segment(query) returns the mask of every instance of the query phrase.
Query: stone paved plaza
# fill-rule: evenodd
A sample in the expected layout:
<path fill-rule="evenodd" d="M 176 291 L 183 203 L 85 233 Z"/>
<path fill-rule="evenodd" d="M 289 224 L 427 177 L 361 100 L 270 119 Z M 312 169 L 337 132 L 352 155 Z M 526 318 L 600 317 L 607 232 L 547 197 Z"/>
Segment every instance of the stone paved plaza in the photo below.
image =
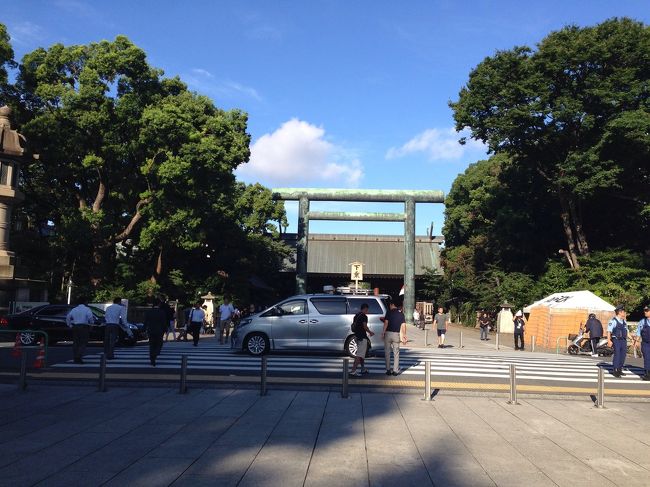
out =
<path fill-rule="evenodd" d="M 586 399 L 523 398 L 518 405 L 508 405 L 505 398 L 439 393 L 432 402 L 423 401 L 417 394 L 353 393 L 345 400 L 336 392 L 272 390 L 263 398 L 253 389 L 191 389 L 186 396 L 166 388 L 112 388 L 101 394 L 95 388 L 33 384 L 23 394 L 10 385 L 0 385 L 0 437 L 4 453 L 0 462 L 0 485 L 13 486 L 173 485 L 178 486 L 227 485 L 330 486 L 393 485 L 513 485 L 622 486 L 647 485 L 650 477 L 650 402 L 639 399 L 611 400 L 600 411 Z"/>

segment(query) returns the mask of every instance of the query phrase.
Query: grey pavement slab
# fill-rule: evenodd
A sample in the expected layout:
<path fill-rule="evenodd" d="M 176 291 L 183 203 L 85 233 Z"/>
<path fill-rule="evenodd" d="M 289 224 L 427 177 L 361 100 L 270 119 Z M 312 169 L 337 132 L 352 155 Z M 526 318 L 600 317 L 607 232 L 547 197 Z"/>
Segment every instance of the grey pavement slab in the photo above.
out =
<path fill-rule="evenodd" d="M 495 486 L 494 482 L 454 431 L 430 402 L 424 401 L 414 401 L 408 396 L 395 395 L 396 400 L 420 455 L 435 485 L 456 485 Z"/>
<path fill-rule="evenodd" d="M 463 398 L 463 402 L 482 420 L 496 431 L 525 458 L 536 465 L 547 477 L 558 485 L 586 486 L 601 485 L 613 485 L 609 480 L 575 457 L 567 456 L 567 452 L 543 434 L 539 432 L 511 413 L 509 409 L 518 406 L 509 406 L 502 401 L 493 399 L 486 401 L 481 398 Z"/>
<path fill-rule="evenodd" d="M 0 486 L 68 486 L 123 485 L 172 486 L 233 485 L 332 486 L 384 485 L 489 486 L 497 485 L 622 486 L 648 485 L 650 477 L 650 402 L 638 400 L 610 401 L 605 409 L 596 409 L 588 399 L 521 399 L 519 406 L 507 405 L 504 398 L 439 393 L 433 402 L 422 401 L 419 394 L 355 393 L 343 400 L 338 392 L 270 390 L 269 395 L 261 398 L 255 390 L 194 388 L 186 396 L 165 388 L 122 388 L 99 394 L 92 388 L 38 385 L 24 393 L 0 388 L 2 410 L 10 414 L 0 422 L 0 433 L 16 432 L 13 438 L 2 437 L 4 451 L 0 468 Z M 31 420 L 32 430 L 25 429 Z"/>
<path fill-rule="evenodd" d="M 526 400 L 522 407 L 514 406 L 508 410 L 535 430 L 551 440 L 567 452 L 568 457 L 572 457 L 586 464 L 614 484 L 630 486 L 637 485 L 647 485 L 650 477 L 650 472 L 637 464 L 628 460 L 619 452 L 615 450 L 612 438 L 616 436 L 617 432 L 608 426 L 608 419 L 617 413 L 607 410 L 601 410 L 600 423 L 603 427 L 608 429 L 611 435 L 604 443 L 600 443 L 577 431 L 568 424 L 558 419 L 555 415 L 560 413 L 556 410 L 544 411 L 536 400 Z"/>
<path fill-rule="evenodd" d="M 460 439 L 471 454 L 497 485 L 509 486 L 528 485 L 555 485 L 532 461 L 523 456 L 513 445 L 505 441 L 501 433 L 493 428 L 474 413 L 464 402 L 462 396 L 445 400 L 439 400 L 435 402 L 435 407 L 443 419 Z"/>

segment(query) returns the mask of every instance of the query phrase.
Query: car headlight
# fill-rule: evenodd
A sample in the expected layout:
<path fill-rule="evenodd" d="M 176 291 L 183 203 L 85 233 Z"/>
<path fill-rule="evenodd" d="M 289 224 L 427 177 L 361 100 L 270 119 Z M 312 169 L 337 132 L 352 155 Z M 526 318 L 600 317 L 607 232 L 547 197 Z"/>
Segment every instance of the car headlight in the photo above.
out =
<path fill-rule="evenodd" d="M 136 325 L 132 324 L 128 324 L 128 328 L 132 330 L 136 330 L 139 328 Z"/>

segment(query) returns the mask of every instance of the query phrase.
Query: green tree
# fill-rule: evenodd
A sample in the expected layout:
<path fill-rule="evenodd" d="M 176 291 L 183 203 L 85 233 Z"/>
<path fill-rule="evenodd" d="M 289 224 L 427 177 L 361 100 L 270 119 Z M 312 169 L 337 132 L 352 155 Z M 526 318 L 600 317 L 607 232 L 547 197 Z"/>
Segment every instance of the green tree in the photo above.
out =
<path fill-rule="evenodd" d="M 250 136 L 247 132 L 247 115 L 239 110 L 222 111 L 206 97 L 190 92 L 179 78 L 163 78 L 163 72 L 149 65 L 144 52 L 121 35 L 114 40 L 78 46 L 56 45 L 27 54 L 20 63 L 17 87 L 25 116 L 21 129 L 40 159 L 25 166 L 23 186 L 29 203 L 19 210 L 40 230 L 52 222 L 54 231 L 38 242 L 45 247 L 42 256 L 53 283 L 65 281 L 73 268 L 75 282 L 102 297 L 114 292 L 137 299 L 157 291 L 188 299 L 212 284 L 238 291 L 245 288 L 252 273 L 276 273 L 287 250 L 273 240 L 271 221 L 285 222 L 284 204 L 272 201 L 269 191 L 258 184 L 249 187 L 235 181 L 234 170 L 249 159 Z"/>
<path fill-rule="evenodd" d="M 443 229 L 446 246 L 452 248 L 458 245 L 467 245 L 473 247 L 472 262 L 477 273 L 483 272 L 494 266 L 504 270 L 536 273 L 543 270 L 547 256 L 555 252 L 561 244 L 560 229 L 553 215 L 556 209 L 545 188 L 530 183 L 526 173 L 522 173 L 505 155 L 499 154 L 471 165 L 456 178 L 446 199 L 445 222 Z M 450 253 L 447 258 L 453 258 Z"/>
<path fill-rule="evenodd" d="M 533 50 L 525 46 L 499 52 L 480 63 L 470 74 L 468 83 L 460 92 L 458 101 L 451 103 L 458 131 L 468 127 L 473 137 L 487 143 L 492 152 L 508 154 L 513 164 L 530 173 L 531 182 L 543 185 L 556 199 L 568 252 L 573 267 L 579 267 L 578 257 L 589 255 L 590 245 L 583 215 L 594 196 L 625 200 L 621 190 L 626 182 L 627 167 L 635 166 L 638 159 L 628 160 L 610 145 L 617 135 L 625 140 L 631 137 L 647 151 L 648 141 L 641 133 L 617 132 L 621 125 L 647 122 L 649 108 L 648 85 L 650 78 L 650 29 L 642 23 L 627 19 L 612 19 L 594 27 L 582 28 L 570 26 L 549 35 Z M 647 163 L 641 168 L 636 164 L 638 179 L 647 181 L 649 169 Z M 594 236 L 603 220 L 591 220 Z M 634 205 L 646 207 L 648 199 L 640 196 Z"/>
<path fill-rule="evenodd" d="M 10 38 L 5 25 L 0 24 L 0 104 L 4 104 L 7 103 L 6 92 L 9 86 L 8 79 L 8 69 L 15 67 L 13 47 L 11 45 Z"/>

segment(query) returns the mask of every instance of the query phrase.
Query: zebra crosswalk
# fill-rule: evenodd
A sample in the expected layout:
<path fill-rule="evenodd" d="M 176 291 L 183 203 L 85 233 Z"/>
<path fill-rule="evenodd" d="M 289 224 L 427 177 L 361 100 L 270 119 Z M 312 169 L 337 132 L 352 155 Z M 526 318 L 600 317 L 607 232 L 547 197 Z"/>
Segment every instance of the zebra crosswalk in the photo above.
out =
<path fill-rule="evenodd" d="M 426 362 L 430 360 L 433 377 L 464 378 L 471 381 L 500 382 L 508 379 L 510 363 L 516 365 L 518 380 L 553 382 L 596 383 L 599 365 L 606 370 L 606 382 L 617 384 L 643 383 L 639 377 L 645 372 L 637 367 L 626 367 L 623 377 L 617 378 L 611 375 L 611 364 L 584 357 L 557 356 L 539 353 L 495 352 L 490 353 L 466 351 L 413 348 L 402 348 L 400 355 L 400 367 L 404 378 L 424 375 Z M 188 369 L 212 371 L 219 373 L 257 374 L 260 369 L 260 359 L 232 351 L 229 346 L 216 343 L 209 338 L 200 342 L 198 347 L 193 347 L 191 342 L 167 342 L 157 360 L 156 369 L 179 369 L 182 355 L 188 355 Z M 341 358 L 333 355 L 302 355 L 281 353 L 270 355 L 268 361 L 268 373 L 279 375 L 303 374 L 340 374 L 342 365 Z M 115 358 L 108 362 L 107 369 L 152 369 L 149 360 L 149 351 L 147 345 L 115 350 Z M 54 365 L 56 369 L 75 368 L 98 368 L 101 354 L 95 353 L 84 356 L 84 364 L 75 364 L 71 361 Z M 366 365 L 371 374 L 384 374 L 385 368 L 383 357 L 366 359 Z"/>

